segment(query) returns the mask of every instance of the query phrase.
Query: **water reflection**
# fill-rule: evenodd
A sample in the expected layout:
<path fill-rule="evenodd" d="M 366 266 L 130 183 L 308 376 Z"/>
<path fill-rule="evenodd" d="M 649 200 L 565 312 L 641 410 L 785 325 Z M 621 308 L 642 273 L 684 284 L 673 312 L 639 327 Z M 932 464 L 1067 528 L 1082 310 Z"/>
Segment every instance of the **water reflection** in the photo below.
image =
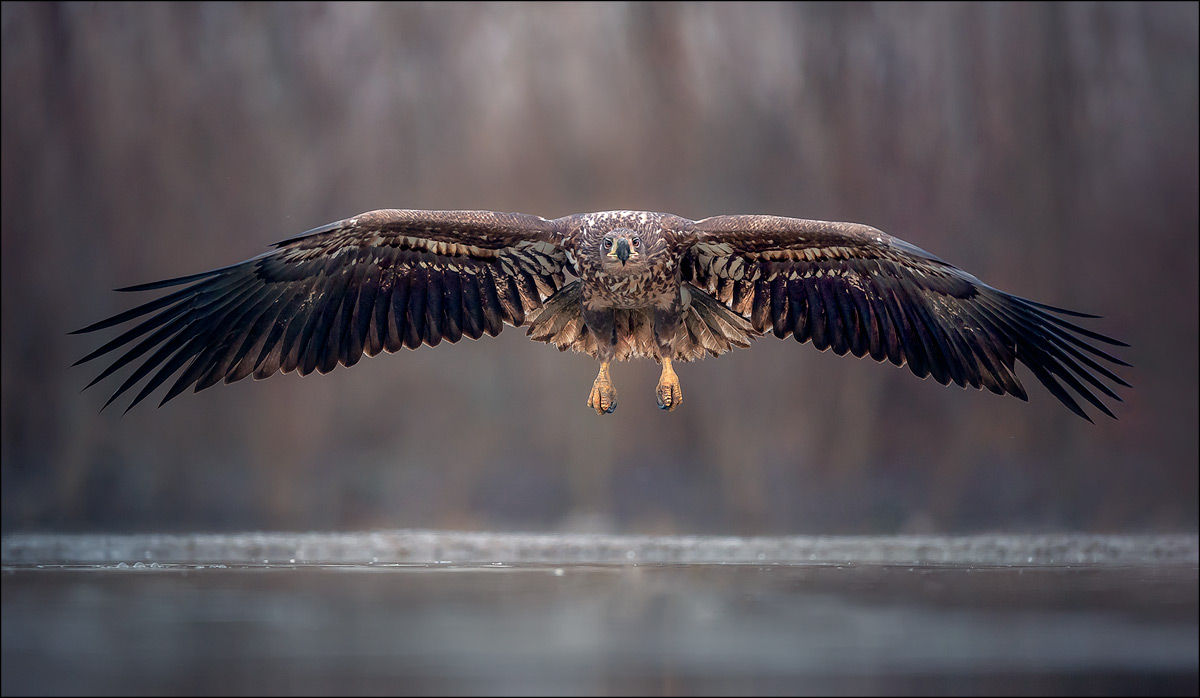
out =
<path fill-rule="evenodd" d="M 161 565 L 141 567 L 7 567 L 3 577 L 3 693 L 18 693 L 649 693 L 859 693 L 1122 692 L 1195 693 L 1197 685 L 1197 570 L 1193 567 L 907 567 L 867 565 L 289 565 Z"/>

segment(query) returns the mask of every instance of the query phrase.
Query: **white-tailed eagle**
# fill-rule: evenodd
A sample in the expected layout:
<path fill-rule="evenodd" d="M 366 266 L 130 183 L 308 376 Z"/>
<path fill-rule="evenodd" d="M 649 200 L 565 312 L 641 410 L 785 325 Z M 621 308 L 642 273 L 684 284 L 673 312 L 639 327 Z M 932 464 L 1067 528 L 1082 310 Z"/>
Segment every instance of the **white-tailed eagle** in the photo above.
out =
<path fill-rule="evenodd" d="M 587 403 L 600 414 L 614 411 L 618 398 L 609 375 L 610 362 L 646 356 L 663 365 L 656 391 L 659 406 L 674 411 L 683 398 L 673 363 L 722 354 L 768 332 L 826 349 L 908 366 L 916 376 L 1028 399 L 1013 369 L 1021 361 L 1066 407 L 1091 422 L 1076 396 L 1112 418 L 1113 413 L 1095 393 L 1121 400 L 1104 381 L 1129 386 L 1103 363 L 1129 366 L 1093 344 L 1127 345 L 1066 320 L 1061 316 L 1094 317 L 1012 296 L 912 245 L 866 225 L 758 215 L 718 216 L 695 221 L 664 213 L 617 211 L 573 215 L 551 220 L 525 214 L 482 211 L 377 210 L 323 226 L 276 244 L 273 250 L 240 263 L 198 274 L 120 289 L 129 292 L 184 287 L 76 332 L 92 332 L 150 316 L 78 361 L 78 365 L 122 348 L 124 352 L 88 386 L 140 360 L 106 405 L 150 375 L 130 408 L 179 371 L 160 405 L 193 385 L 196 392 L 215 384 L 297 370 L 303 375 L 355 364 L 361 356 L 498 334 L 506 324 L 526 328 L 530 338 L 592 355 L 601 364 Z"/>

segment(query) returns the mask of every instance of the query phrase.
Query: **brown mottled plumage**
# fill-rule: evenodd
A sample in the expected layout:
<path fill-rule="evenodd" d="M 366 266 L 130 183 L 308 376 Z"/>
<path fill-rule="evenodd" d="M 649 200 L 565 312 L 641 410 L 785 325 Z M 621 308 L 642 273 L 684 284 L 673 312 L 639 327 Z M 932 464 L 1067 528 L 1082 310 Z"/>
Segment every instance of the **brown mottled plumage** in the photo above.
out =
<path fill-rule="evenodd" d="M 628 211 L 579 214 L 551 220 L 523 214 L 480 211 L 378 210 L 314 229 L 245 262 L 200 274 L 121 289 L 135 291 L 187 286 L 76 332 L 90 332 L 151 316 L 77 362 L 85 362 L 136 342 L 89 384 L 95 383 L 150 352 L 105 405 L 151 375 L 129 408 L 179 372 L 160 405 L 185 390 L 297 370 L 303 375 L 355 364 L 361 356 L 498 334 L 504 325 L 527 326 L 530 338 L 591 355 L 602 363 L 587 404 L 601 414 L 616 409 L 616 392 L 609 377 L 609 362 L 647 356 L 664 366 L 656 391 L 660 407 L 673 410 L 683 399 L 671 362 L 719 355 L 768 332 L 833 351 L 907 366 L 918 376 L 1028 399 L 1013 370 L 1019 360 L 1066 406 L 1089 422 L 1075 395 L 1114 417 L 1093 391 L 1121 400 L 1101 378 L 1128 388 L 1128 384 L 1099 361 L 1128 366 L 1086 340 L 1126 346 L 1058 316 L 1094 317 L 1029 301 L 1000 291 L 914 246 L 865 225 L 764 216 L 721 216 L 695 221 L 668 214 Z"/>

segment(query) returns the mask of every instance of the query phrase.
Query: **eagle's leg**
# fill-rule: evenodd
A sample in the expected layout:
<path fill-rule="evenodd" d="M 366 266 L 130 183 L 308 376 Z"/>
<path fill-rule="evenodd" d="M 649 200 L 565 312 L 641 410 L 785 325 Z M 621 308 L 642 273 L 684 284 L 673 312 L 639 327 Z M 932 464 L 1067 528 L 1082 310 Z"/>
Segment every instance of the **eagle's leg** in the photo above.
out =
<path fill-rule="evenodd" d="M 584 302 L 583 313 L 584 322 L 597 338 L 597 357 L 600 362 L 600 368 L 589 396 L 588 405 L 601 415 L 613 412 L 617 406 L 617 394 L 609 375 L 609 366 L 616 356 L 617 337 L 613 312 L 608 308 L 594 308 Z"/>
<path fill-rule="evenodd" d="M 597 414 L 612 413 L 617 407 L 617 394 L 609 376 L 609 361 L 602 361 L 588 400 L 588 406 L 596 410 Z"/>
<path fill-rule="evenodd" d="M 682 326 L 683 296 L 676 296 L 669 304 L 655 308 L 654 317 L 654 337 L 662 367 L 661 373 L 656 388 L 657 401 L 660 409 L 672 411 L 682 403 L 683 397 L 679 380 L 671 365 L 675 352 L 676 334 Z"/>
<path fill-rule="evenodd" d="M 683 399 L 680 383 L 678 378 L 672 367 L 672 360 L 664 357 L 662 361 L 662 371 L 656 389 L 658 404 L 661 409 L 672 411 L 682 403 Z"/>

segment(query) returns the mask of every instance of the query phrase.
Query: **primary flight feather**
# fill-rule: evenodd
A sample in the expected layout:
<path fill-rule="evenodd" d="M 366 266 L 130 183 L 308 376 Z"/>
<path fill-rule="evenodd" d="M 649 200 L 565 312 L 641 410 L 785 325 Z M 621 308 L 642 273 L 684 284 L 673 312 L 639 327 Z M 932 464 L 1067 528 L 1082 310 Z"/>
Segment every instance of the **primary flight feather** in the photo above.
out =
<path fill-rule="evenodd" d="M 1020 361 L 1071 411 L 1091 421 L 1077 397 L 1113 418 L 1101 396 L 1121 401 L 1109 384 L 1129 386 L 1106 365 L 1129 366 L 1094 344 L 1127 345 L 1063 318 L 1095 317 L 1027 300 L 1002 291 L 912 245 L 866 225 L 758 215 L 720 216 L 694 221 L 664 213 L 618 211 L 578 214 L 552 220 L 524 214 L 483 211 L 376 210 L 320 227 L 276 244 L 273 250 L 240 263 L 198 274 L 118 290 L 139 291 L 184 287 L 75 332 L 81 334 L 141 320 L 76 363 L 123 351 L 88 387 L 131 363 L 137 365 L 105 406 L 149 376 L 129 409 L 177 374 L 159 405 L 188 389 L 296 370 L 303 375 L 355 364 L 361 356 L 498 334 L 505 324 L 523 328 L 532 339 L 592 355 L 601 363 L 587 403 L 601 415 L 615 410 L 618 398 L 609 374 L 611 362 L 650 357 L 663 365 L 655 393 L 660 407 L 673 411 L 684 399 L 672 362 L 717 356 L 768 332 L 826 349 L 908 366 L 915 375 L 1028 399 L 1014 371 Z"/>

